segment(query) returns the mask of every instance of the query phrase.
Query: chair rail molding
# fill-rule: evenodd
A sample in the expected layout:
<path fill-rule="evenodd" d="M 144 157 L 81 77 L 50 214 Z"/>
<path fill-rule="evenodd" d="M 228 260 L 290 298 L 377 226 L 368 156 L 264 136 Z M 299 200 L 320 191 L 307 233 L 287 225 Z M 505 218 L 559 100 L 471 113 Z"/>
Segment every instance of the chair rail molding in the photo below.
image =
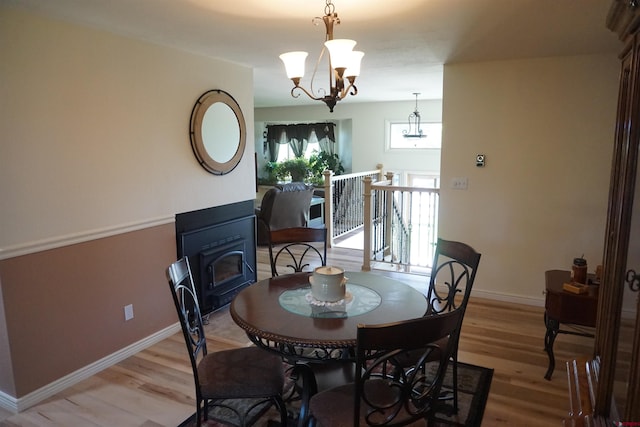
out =
<path fill-rule="evenodd" d="M 8 259 L 14 257 L 62 247 L 94 240 L 101 238 L 109 237 L 129 232 L 136 231 L 161 225 L 169 224 L 175 221 L 174 215 L 162 216 L 101 228 L 75 233 L 29 242 L 22 243 L 4 248 L 0 248 L 0 260 Z"/>

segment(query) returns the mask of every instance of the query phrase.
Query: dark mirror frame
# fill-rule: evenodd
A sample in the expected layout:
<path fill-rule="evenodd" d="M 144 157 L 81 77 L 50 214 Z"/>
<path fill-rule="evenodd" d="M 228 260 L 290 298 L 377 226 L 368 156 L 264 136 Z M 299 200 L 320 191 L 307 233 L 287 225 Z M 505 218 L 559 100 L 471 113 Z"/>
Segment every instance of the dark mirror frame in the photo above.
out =
<path fill-rule="evenodd" d="M 233 97 L 228 93 L 222 90 L 216 89 L 205 92 L 197 101 L 192 110 L 190 125 L 190 138 L 193 151 L 200 165 L 209 172 L 216 175 L 222 175 L 231 172 L 240 162 L 244 153 L 246 145 L 246 124 L 243 114 L 239 105 Z M 207 150 L 203 137 L 203 133 L 202 126 L 205 115 L 210 106 L 219 102 L 225 104 L 232 110 L 236 117 L 239 130 L 239 141 L 227 141 L 221 140 L 215 142 L 222 144 L 237 144 L 237 148 L 234 155 L 227 161 L 220 161 L 214 158 L 211 153 Z"/>

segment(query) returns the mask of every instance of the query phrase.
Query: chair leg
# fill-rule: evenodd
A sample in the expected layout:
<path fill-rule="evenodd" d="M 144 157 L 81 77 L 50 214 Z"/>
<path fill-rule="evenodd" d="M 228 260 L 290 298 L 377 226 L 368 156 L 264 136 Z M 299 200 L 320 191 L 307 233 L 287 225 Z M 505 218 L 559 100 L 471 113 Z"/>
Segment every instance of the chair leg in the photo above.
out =
<path fill-rule="evenodd" d="M 287 409 L 284 402 L 283 398 L 280 396 L 276 396 L 274 399 L 276 407 L 278 408 L 280 415 L 280 419 L 281 425 L 282 427 L 286 427 L 288 423 L 288 416 Z"/>
<path fill-rule="evenodd" d="M 202 401 L 199 399 L 197 399 L 196 416 L 196 425 L 197 427 L 201 427 L 203 414 L 202 413 Z M 207 411 L 205 411 L 205 417 Z"/>
<path fill-rule="evenodd" d="M 457 354 L 454 353 L 453 358 L 453 365 L 452 369 L 453 381 L 453 410 L 454 414 L 458 414 L 458 384 L 457 361 Z"/>

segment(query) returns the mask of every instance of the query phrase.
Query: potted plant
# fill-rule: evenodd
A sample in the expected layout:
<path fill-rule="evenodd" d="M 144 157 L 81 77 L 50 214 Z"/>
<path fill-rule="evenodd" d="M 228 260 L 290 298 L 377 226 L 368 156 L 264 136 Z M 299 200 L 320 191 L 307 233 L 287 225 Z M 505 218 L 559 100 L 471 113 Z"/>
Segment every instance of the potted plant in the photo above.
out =
<path fill-rule="evenodd" d="M 299 158 L 290 159 L 283 161 L 279 166 L 281 169 L 283 175 L 289 175 L 292 182 L 304 182 L 309 178 L 311 169 L 310 168 L 308 160 L 302 157 L 297 157 Z"/>
<path fill-rule="evenodd" d="M 314 185 L 322 185 L 324 181 L 323 172 L 326 170 L 331 170 L 336 175 L 340 175 L 344 172 L 344 168 L 337 153 L 331 154 L 327 152 L 315 152 L 310 156 L 309 165 L 311 171 L 312 181 Z"/>
<path fill-rule="evenodd" d="M 278 162 L 268 162 L 264 165 L 264 169 L 266 173 L 266 177 L 260 178 L 259 183 L 267 185 L 273 185 L 277 183 L 279 179 L 279 170 L 280 166 Z"/>

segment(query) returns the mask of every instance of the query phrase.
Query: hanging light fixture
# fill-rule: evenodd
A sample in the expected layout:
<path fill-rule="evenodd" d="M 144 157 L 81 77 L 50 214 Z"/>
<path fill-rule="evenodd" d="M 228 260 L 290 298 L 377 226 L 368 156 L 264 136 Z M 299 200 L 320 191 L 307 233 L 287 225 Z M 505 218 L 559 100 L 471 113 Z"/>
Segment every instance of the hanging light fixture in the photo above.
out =
<path fill-rule="evenodd" d="M 322 19 L 325 25 L 326 33 L 325 42 L 313 72 L 310 91 L 299 85 L 300 81 L 304 75 L 307 52 L 296 51 L 282 54 L 280 58 L 284 63 L 287 75 L 293 82 L 294 86 L 291 91 L 291 95 L 296 99 L 300 94 L 295 91 L 300 90 L 312 99 L 324 102 L 329 108 L 331 112 L 338 101 L 345 98 L 349 93 L 354 97 L 357 93 L 357 88 L 354 83 L 360 72 L 360 63 L 364 53 L 360 51 L 352 51 L 357 42 L 353 40 L 333 38 L 333 25 L 338 25 L 340 21 L 331 0 L 326 0 L 325 16 L 313 18 L 312 22 L 317 26 Z M 323 56 L 325 49 L 329 51 L 329 89 L 320 88 L 314 95 L 313 83 L 318 66 Z"/>
<path fill-rule="evenodd" d="M 410 114 L 408 118 L 409 126 L 409 130 L 403 130 L 403 136 L 406 138 L 422 138 L 426 137 L 421 128 L 420 127 L 420 114 L 418 110 L 418 95 L 421 93 L 413 93 L 416 98 L 415 104 L 415 108 L 414 112 Z"/>

